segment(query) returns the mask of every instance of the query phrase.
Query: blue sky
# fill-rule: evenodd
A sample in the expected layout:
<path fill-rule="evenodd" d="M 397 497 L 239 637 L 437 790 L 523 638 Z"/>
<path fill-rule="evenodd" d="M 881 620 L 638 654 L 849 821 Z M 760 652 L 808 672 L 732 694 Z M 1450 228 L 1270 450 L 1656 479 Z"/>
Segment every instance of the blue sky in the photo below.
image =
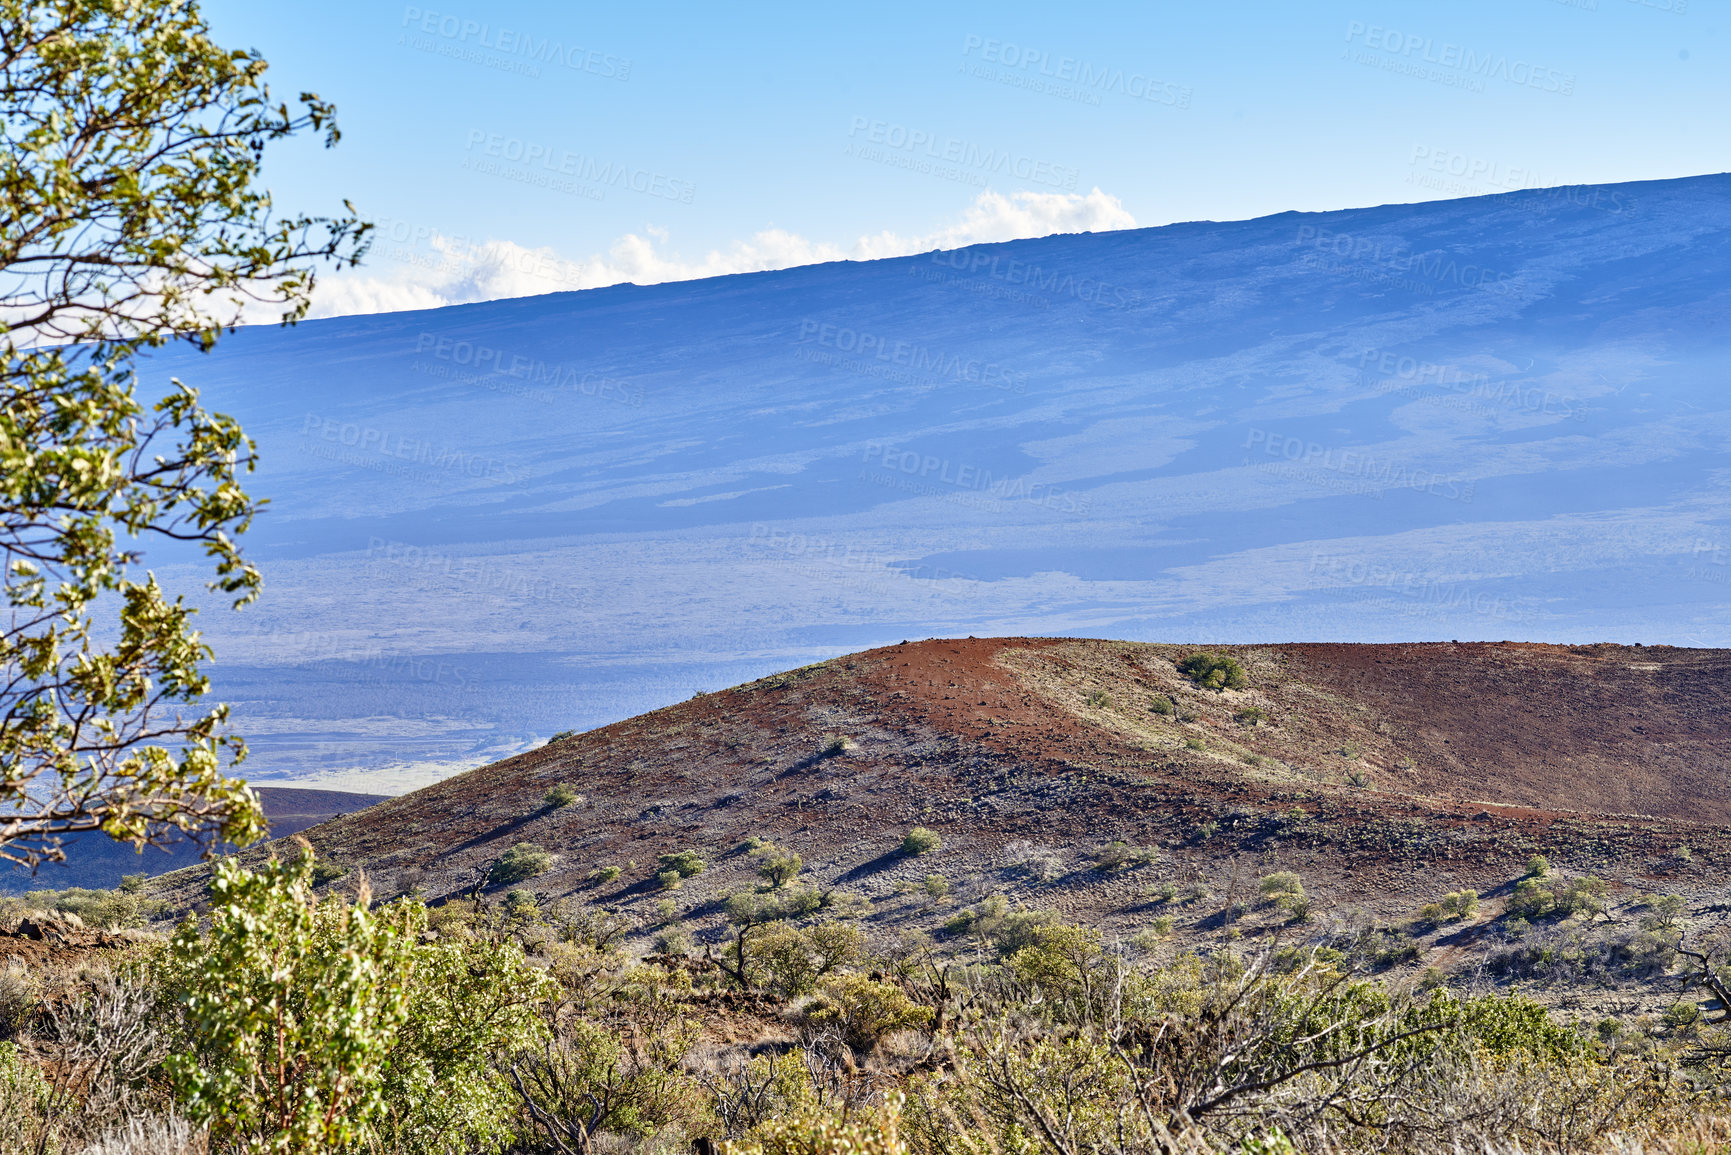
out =
<path fill-rule="evenodd" d="M 309 88 L 337 102 L 345 139 L 332 153 L 300 141 L 274 153 L 267 179 L 285 210 L 324 210 L 346 197 L 384 226 L 368 269 L 326 279 L 319 313 L 362 312 L 901 253 L 1030 235 L 1486 194 L 1519 187 L 1648 179 L 1725 171 L 1731 137 L 1728 5 L 1712 0 L 1519 0 L 1437 3 L 993 5 L 575 5 L 448 0 L 419 5 L 311 0 L 291 5 L 220 0 L 205 7 L 221 42 L 264 52 L 281 95 Z"/>

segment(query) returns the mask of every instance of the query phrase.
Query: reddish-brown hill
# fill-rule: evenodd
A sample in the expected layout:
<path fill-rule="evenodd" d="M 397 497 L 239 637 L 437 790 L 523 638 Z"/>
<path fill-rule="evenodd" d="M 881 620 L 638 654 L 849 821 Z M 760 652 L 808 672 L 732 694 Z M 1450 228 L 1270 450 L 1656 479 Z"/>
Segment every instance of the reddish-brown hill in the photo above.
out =
<path fill-rule="evenodd" d="M 1724 651 L 1491 644 L 1221 646 L 1249 671 L 1247 688 L 1213 693 L 1191 684 L 1176 662 L 1197 648 L 1090 640 L 968 638 L 888 646 L 760 680 L 588 732 L 315 827 L 307 834 L 328 858 L 366 869 L 379 893 L 416 887 L 433 899 L 470 890 L 513 843 L 533 842 L 556 854 L 554 868 L 528 884 L 546 899 L 576 892 L 594 903 L 633 909 L 655 902 L 656 856 L 689 848 L 710 863 L 678 896 L 700 929 L 721 918 L 714 900 L 752 879 L 756 863 L 739 845 L 754 836 L 800 852 L 811 883 L 857 891 L 890 919 L 930 872 L 946 875 L 959 897 L 1039 885 L 1043 904 L 1097 916 L 1135 906 L 1137 881 L 1088 871 L 1092 853 L 1113 838 L 1161 850 L 1163 876 L 1227 890 L 1275 863 L 1299 870 L 1327 903 L 1403 903 L 1460 885 L 1494 891 L 1531 852 L 1638 887 L 1663 874 L 1672 886 L 1705 886 L 1725 864 L 1731 808 L 1724 770 L 1731 748 L 1731 654 Z M 937 829 L 946 845 L 916 860 L 895 849 L 914 823 Z M 1060 877 L 1036 885 L 1013 866 L 1032 849 L 1059 861 Z M 583 803 L 549 811 L 541 797 L 556 782 L 582 791 Z M 588 881 L 607 865 L 624 872 L 606 885 Z"/>

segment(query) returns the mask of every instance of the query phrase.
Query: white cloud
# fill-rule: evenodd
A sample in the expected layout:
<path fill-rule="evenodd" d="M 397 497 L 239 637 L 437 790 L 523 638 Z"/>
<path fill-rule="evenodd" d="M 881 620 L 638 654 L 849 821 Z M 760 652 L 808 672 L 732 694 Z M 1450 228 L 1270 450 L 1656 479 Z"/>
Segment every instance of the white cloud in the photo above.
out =
<path fill-rule="evenodd" d="M 311 315 L 317 317 L 419 309 L 624 283 L 650 284 L 777 269 L 843 259 L 868 260 L 1053 234 L 1135 228 L 1137 223 L 1120 201 L 1096 188 L 1087 194 L 1018 192 L 1008 195 L 984 191 L 964 211 L 961 220 L 924 236 L 904 237 L 887 231 L 859 238 L 850 248 L 810 240 L 784 230 L 770 229 L 691 261 L 669 250 L 667 232 L 654 227 L 618 238 L 605 253 L 575 262 L 546 247 L 529 248 L 507 240 L 468 241 L 390 221 L 380 227 L 373 258 L 395 264 L 389 271 L 328 274 L 318 281 Z"/>

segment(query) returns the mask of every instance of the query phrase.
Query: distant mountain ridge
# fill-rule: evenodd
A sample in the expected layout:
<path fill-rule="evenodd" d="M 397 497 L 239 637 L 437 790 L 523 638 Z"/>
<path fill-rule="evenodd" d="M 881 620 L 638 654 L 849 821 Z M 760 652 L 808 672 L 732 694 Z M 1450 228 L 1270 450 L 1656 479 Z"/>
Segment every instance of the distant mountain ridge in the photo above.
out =
<path fill-rule="evenodd" d="M 1610 639 L 1708 646 L 1730 644 L 1731 449 L 1731 176 L 1713 176 L 1018 241 L 888 260 L 530 298 L 237 332 L 208 359 L 175 351 L 149 367 L 152 382 L 174 372 L 243 422 L 262 450 L 254 488 L 273 502 L 250 537 L 268 589 L 255 609 L 201 619 L 218 655 L 216 686 L 252 743 L 257 778 L 392 793 L 532 746 L 556 730 L 594 726 L 772 671 L 868 646 L 937 634 L 1108 635 L 1145 640 Z M 159 549 L 146 562 L 195 596 L 196 571 Z"/>
<path fill-rule="evenodd" d="M 44 864 L 34 876 L 19 870 L 0 871 L 0 894 L 17 894 L 31 890 L 76 887 L 110 889 L 119 885 L 125 875 L 142 873 L 154 876 L 195 864 L 201 856 L 198 845 L 182 840 L 167 848 L 147 848 L 140 854 L 130 844 L 117 842 L 100 833 L 84 833 L 67 838 L 67 862 Z M 354 813 L 386 800 L 387 796 L 295 788 L 261 787 L 257 790 L 273 838 L 286 837 L 343 814 Z"/>

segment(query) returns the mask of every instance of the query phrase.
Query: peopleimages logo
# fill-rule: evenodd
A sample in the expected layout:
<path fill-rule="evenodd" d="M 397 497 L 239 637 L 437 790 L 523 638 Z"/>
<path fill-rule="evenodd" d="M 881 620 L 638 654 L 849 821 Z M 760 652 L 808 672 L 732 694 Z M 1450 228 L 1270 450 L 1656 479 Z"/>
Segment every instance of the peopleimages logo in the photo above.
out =
<path fill-rule="evenodd" d="M 1359 264 L 1414 275 L 1414 285 L 1424 286 L 1426 282 L 1445 283 L 1512 296 L 1519 285 L 1505 272 L 1491 269 L 1472 262 L 1462 262 L 1441 251 L 1415 252 L 1409 250 L 1405 240 L 1340 233 L 1313 225 L 1300 225 L 1294 244 L 1315 251 L 1300 254 L 1315 264 L 1314 253 L 1336 258 L 1350 265 Z"/>
<path fill-rule="evenodd" d="M 972 274 L 981 274 L 1014 285 L 1024 285 L 1037 291 L 1069 296 L 1081 301 L 1109 308 L 1126 308 L 1142 303 L 1141 291 L 1125 289 L 1104 281 L 1055 269 L 1051 270 L 999 253 L 990 253 L 977 249 L 933 251 L 932 263 Z"/>
<path fill-rule="evenodd" d="M 1428 64 L 1479 80 L 1497 80 L 1562 95 L 1572 95 L 1576 77 L 1572 74 L 1494 53 L 1481 53 L 1450 42 L 1436 43 L 1432 37 L 1406 33 L 1358 21 L 1350 21 L 1345 38 L 1349 44 L 1361 43 L 1366 47 L 1415 64 Z"/>
<path fill-rule="evenodd" d="M 471 154 L 478 149 L 486 157 L 500 159 L 530 168 L 537 166 L 549 173 L 600 186 L 612 185 L 659 198 L 691 204 L 695 193 L 695 184 L 641 168 L 609 161 L 604 163 L 595 158 L 557 147 L 473 128 L 468 134 L 466 148 Z"/>
<path fill-rule="evenodd" d="M 994 362 L 937 351 L 915 343 L 809 319 L 801 321 L 799 343 L 812 343 L 869 363 L 874 361 L 918 372 L 1018 393 L 1025 392 L 1026 375 Z"/>
<path fill-rule="evenodd" d="M 931 131 L 856 115 L 850 122 L 849 138 L 902 154 L 922 164 L 934 162 L 956 165 L 975 174 L 995 174 L 1064 189 L 1076 189 L 1080 170 L 1032 157 L 1012 150 L 987 148 L 959 138 L 941 136 Z M 869 159 L 882 159 L 860 145 L 849 145 L 850 149 Z"/>
<path fill-rule="evenodd" d="M 1159 79 L 1147 74 L 1106 67 L 1098 67 L 1087 61 L 1067 56 L 1054 57 L 1046 51 L 1020 47 L 1014 43 L 969 34 L 964 41 L 963 56 L 971 57 L 977 52 L 982 61 L 1024 71 L 1065 84 L 1072 84 L 1085 91 L 1111 92 L 1137 99 L 1184 109 L 1189 107 L 1192 95 L 1190 87 Z"/>
<path fill-rule="evenodd" d="M 556 64 L 573 71 L 586 72 L 606 79 L 629 80 L 631 60 L 564 43 L 546 35 L 538 38 L 533 34 L 504 27 L 494 28 L 486 22 L 406 5 L 401 24 L 403 28 L 448 41 L 454 45 L 488 50 L 546 65 Z"/>
<path fill-rule="evenodd" d="M 558 364 L 478 343 L 422 332 L 417 336 L 415 353 L 458 366 L 471 367 L 479 374 L 498 374 L 533 384 L 617 401 L 622 404 L 642 405 L 642 391 L 623 381 L 599 376 L 591 372 L 581 372 L 575 367 Z"/>

